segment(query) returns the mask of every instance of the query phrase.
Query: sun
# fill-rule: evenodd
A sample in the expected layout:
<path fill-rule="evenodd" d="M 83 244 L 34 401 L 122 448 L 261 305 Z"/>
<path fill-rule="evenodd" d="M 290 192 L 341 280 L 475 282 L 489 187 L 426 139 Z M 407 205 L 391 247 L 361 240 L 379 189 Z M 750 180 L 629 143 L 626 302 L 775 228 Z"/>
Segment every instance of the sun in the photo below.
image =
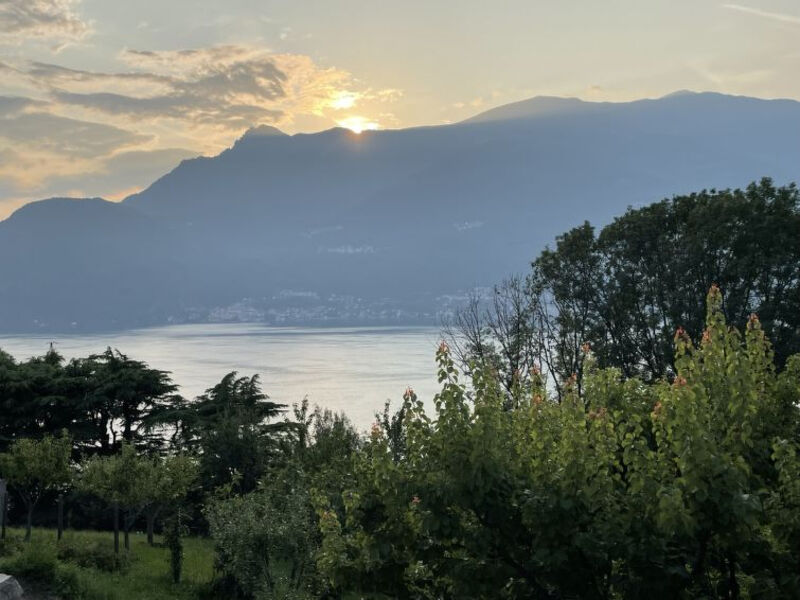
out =
<path fill-rule="evenodd" d="M 346 91 L 338 91 L 329 101 L 331 107 L 336 110 L 352 108 L 358 99 L 359 95 L 355 93 Z"/>
<path fill-rule="evenodd" d="M 368 130 L 376 130 L 380 128 L 380 124 L 376 121 L 371 120 L 365 117 L 359 116 L 351 116 L 337 121 L 337 125 L 348 129 L 358 134 Z"/>

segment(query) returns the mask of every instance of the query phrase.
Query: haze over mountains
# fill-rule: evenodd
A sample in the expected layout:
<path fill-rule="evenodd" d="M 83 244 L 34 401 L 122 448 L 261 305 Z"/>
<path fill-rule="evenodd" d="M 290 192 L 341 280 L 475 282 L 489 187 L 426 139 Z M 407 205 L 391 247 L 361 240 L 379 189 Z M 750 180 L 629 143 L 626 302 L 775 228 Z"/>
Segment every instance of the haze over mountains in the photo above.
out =
<path fill-rule="evenodd" d="M 800 102 L 678 92 L 660 99 L 621 103 L 596 103 L 541 97 L 505 106 L 453 125 L 356 133 L 343 129 L 288 136 L 266 125 L 253 129 L 217 157 L 187 160 L 145 190 L 116 204 L 99 199 L 51 199 L 25 205 L 0 225 L 0 331 L 119 329 L 176 322 L 215 320 L 258 320 L 279 324 L 400 324 L 432 322 L 467 289 L 493 284 L 511 273 L 525 271 L 531 259 L 558 234 L 586 220 L 603 225 L 631 205 L 642 205 L 676 194 L 714 187 L 736 187 L 768 175 L 779 184 L 800 180 Z"/>

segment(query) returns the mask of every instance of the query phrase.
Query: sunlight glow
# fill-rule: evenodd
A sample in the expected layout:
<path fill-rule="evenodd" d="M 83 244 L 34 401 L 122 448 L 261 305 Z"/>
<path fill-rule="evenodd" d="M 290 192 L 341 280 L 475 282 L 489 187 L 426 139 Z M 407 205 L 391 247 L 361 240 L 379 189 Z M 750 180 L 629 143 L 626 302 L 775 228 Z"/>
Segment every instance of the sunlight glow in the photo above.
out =
<path fill-rule="evenodd" d="M 357 116 L 351 116 L 337 121 L 337 125 L 351 130 L 358 134 L 366 130 L 376 130 L 380 128 L 380 124 L 365 117 Z"/>
<path fill-rule="evenodd" d="M 338 110 L 351 108 L 354 106 L 359 95 L 353 92 L 341 91 L 335 94 L 333 98 L 329 102 L 329 104 L 333 109 Z"/>

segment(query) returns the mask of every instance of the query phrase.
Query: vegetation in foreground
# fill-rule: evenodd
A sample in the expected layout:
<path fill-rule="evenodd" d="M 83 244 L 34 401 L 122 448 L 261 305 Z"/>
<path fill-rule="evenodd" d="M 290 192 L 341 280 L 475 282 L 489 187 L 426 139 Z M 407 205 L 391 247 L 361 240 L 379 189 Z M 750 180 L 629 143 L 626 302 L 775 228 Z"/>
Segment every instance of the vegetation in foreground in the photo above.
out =
<path fill-rule="evenodd" d="M 168 558 L 169 550 L 156 538 L 157 544 L 150 547 L 145 534 L 131 534 L 131 550 L 129 554 L 115 555 L 108 533 L 100 532 L 66 530 L 60 543 L 55 530 L 35 529 L 32 543 L 23 543 L 24 530 L 10 529 L 5 540 L 0 545 L 0 572 L 9 572 L 44 589 L 49 589 L 65 598 L 77 600 L 155 600 L 199 598 L 208 588 L 213 577 L 213 545 L 210 540 L 192 537 L 185 540 L 183 575 L 181 583 L 173 583 Z"/>
<path fill-rule="evenodd" d="M 4 568 L 22 575 L 35 569 L 66 598 L 101 598 L 114 585 L 124 599 L 153 585 L 149 595 L 253 599 L 386 598 L 563 599 L 800 598 L 800 355 L 791 353 L 800 339 L 794 306 L 800 273 L 796 247 L 772 255 L 765 251 L 773 234 L 784 243 L 800 239 L 799 197 L 795 187 L 775 189 L 767 180 L 742 192 L 721 194 L 743 226 L 756 222 L 759 234 L 710 235 L 707 193 L 628 213 L 615 225 L 618 237 L 566 236 L 535 263 L 529 280 L 498 289 L 488 310 L 471 305 L 453 333 L 456 353 L 444 342 L 436 355 L 441 389 L 430 415 L 411 389 L 396 413 L 386 407 L 367 436 L 359 435 L 345 417 L 302 404 L 281 422 L 284 407 L 269 401 L 256 378 L 230 374 L 193 403 L 177 396 L 167 374 L 112 352 L 66 363 L 54 352 L 22 364 L 0 355 L 0 401 L 6 409 L 0 422 L 0 474 L 15 492 L 11 516 L 27 524 L 24 543 L 4 541 Z M 115 534 L 80 534 L 104 538 L 104 550 L 88 551 L 92 543 L 51 542 L 53 533 L 30 528 L 37 520 L 56 523 L 59 537 L 65 517 L 74 527 L 100 523 Z M 706 273 L 679 271 L 697 260 L 730 288 L 710 285 L 704 308 L 683 296 L 705 282 Z M 767 328 L 779 338 L 777 352 L 755 310 L 768 313 Z M 209 565 L 213 549 L 213 581 L 189 564 Z M 628 271 L 650 278 L 646 287 L 624 274 Z M 671 281 L 681 290 L 668 297 L 650 290 L 670 290 Z M 165 548 L 154 547 L 156 529 L 163 532 Z M 143 539 L 131 533 L 144 524 L 149 534 Z M 211 539 L 186 537 L 189 530 Z"/>

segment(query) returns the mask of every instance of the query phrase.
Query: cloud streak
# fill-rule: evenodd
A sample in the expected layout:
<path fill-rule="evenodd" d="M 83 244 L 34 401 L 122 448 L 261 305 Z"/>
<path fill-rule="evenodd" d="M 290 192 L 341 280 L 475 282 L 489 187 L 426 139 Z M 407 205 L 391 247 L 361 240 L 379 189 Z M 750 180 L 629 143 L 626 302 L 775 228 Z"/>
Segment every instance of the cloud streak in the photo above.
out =
<path fill-rule="evenodd" d="M 84 21 L 74 12 L 75 0 L 0 0 L 0 42 L 18 44 L 30 38 L 35 38 L 51 40 L 58 43 L 55 47 L 81 39 L 91 32 L 89 24 Z"/>
<path fill-rule="evenodd" d="M 721 7 L 731 10 L 760 17 L 778 21 L 795 25 L 800 25 L 800 16 L 781 13 L 772 12 L 737 4 L 722 4 Z"/>
<path fill-rule="evenodd" d="M 125 50 L 118 57 L 129 69 L 119 72 L 99 72 L 66 68 L 58 65 L 39 62 L 15 68 L 34 86 L 43 91 L 53 103 L 64 110 L 82 110 L 101 118 L 113 119 L 117 125 L 142 124 L 142 120 L 173 120 L 173 126 L 185 132 L 210 127 L 230 141 L 232 133 L 240 134 L 243 129 L 261 124 L 290 127 L 296 115 L 310 115 L 321 117 L 366 101 L 385 104 L 396 101 L 401 95 L 397 90 L 358 89 L 350 73 L 341 69 L 321 67 L 306 55 L 273 54 L 261 48 L 243 45 L 225 45 L 205 48 L 174 51 Z M 201 137 L 208 139 L 210 132 L 205 131 Z"/>
<path fill-rule="evenodd" d="M 0 145 L 14 150 L 3 153 L 0 169 L 0 198 L 47 194 L 81 193 L 89 189 L 93 195 L 118 196 L 137 185 L 134 174 L 142 177 L 137 186 L 144 186 L 188 155 L 215 154 L 231 144 L 245 130 L 262 124 L 292 129 L 299 118 L 305 127 L 323 128 L 346 117 L 360 119 L 377 128 L 378 122 L 348 113 L 366 103 L 379 108 L 396 101 L 402 93 L 395 89 L 377 90 L 363 86 L 346 70 L 321 66 L 305 54 L 277 54 L 253 45 L 223 45 L 172 51 L 124 50 L 116 57 L 123 68 L 105 71 L 69 68 L 58 64 L 7 59 L 0 64 L 3 87 L 0 97 Z M 381 121 L 392 122 L 392 114 L 380 112 Z"/>

